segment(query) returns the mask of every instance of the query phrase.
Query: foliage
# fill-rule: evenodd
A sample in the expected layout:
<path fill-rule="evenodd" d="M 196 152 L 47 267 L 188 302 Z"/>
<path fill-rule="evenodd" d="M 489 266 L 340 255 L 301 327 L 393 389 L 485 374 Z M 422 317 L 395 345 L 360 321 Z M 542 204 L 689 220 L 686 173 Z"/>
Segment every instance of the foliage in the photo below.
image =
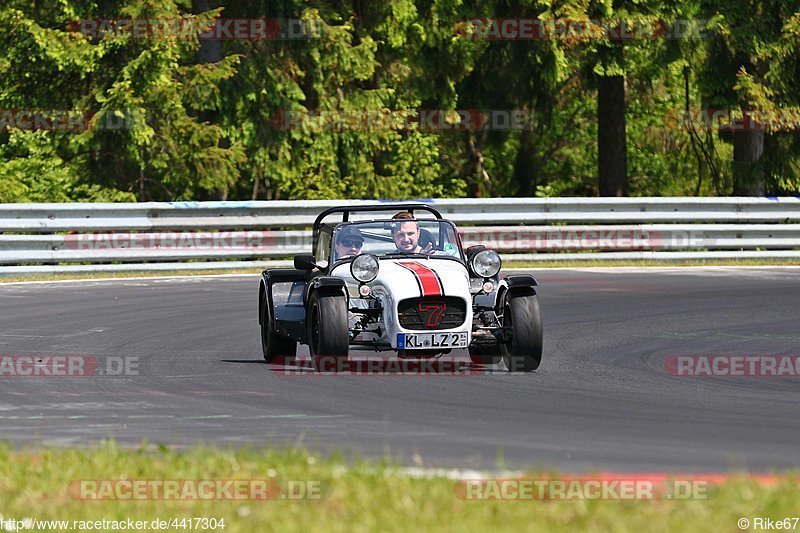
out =
<path fill-rule="evenodd" d="M 799 109 L 800 3 L 796 0 L 682 0 L 675 2 L 604 0 L 388 0 L 384 2 L 197 0 L 7 0 L 0 13 L 0 202 L 43 201 L 130 201 L 202 199 L 413 198 L 440 196 L 548 196 L 597 194 L 597 76 L 626 76 L 627 171 L 631 195 L 729 195 L 734 187 L 732 135 L 697 123 L 693 130 L 673 119 L 685 109 L 747 109 L 777 114 Z M 793 194 L 800 190 L 800 143 L 791 123 L 767 129 L 758 165 L 768 194 Z M 478 39 L 464 31 L 466 19 L 592 20 L 594 36 L 559 35 L 530 40 Z M 527 117 L 524 126 L 507 129 L 437 129 L 368 124 L 366 116 L 399 119 L 430 111 L 447 118 L 455 110 L 517 110 Z M 290 21 L 301 21 L 307 38 L 201 40 L 206 29 L 220 19 L 272 19 L 284 31 Z M 693 20 L 695 33 L 623 40 L 602 33 L 597 25 L 601 20 Z M 6 118 L 18 110 L 73 111 L 93 116 L 81 131 L 25 130 Z M 125 33 L 85 31 L 84 23 L 103 19 L 181 20 L 181 32 L 136 39 Z M 210 61 L 204 51 L 215 50 Z"/>

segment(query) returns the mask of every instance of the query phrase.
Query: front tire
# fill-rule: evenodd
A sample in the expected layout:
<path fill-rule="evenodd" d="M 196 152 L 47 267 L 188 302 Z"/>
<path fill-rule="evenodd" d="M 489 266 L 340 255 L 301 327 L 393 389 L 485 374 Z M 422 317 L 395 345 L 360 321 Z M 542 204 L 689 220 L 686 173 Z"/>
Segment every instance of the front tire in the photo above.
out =
<path fill-rule="evenodd" d="M 281 363 L 285 364 L 294 362 L 296 357 L 297 343 L 293 340 L 278 334 L 273 327 L 273 312 L 269 304 L 265 294 L 261 301 L 262 309 L 261 338 L 262 344 L 262 350 L 264 358 L 267 363 Z"/>
<path fill-rule="evenodd" d="M 535 370 L 540 366 L 543 346 L 543 331 L 540 307 L 536 293 L 532 288 L 527 288 L 506 292 L 503 299 L 503 324 L 506 334 L 511 336 L 506 343 L 500 344 L 500 350 L 508 370 L 512 372 L 530 372 Z"/>
<path fill-rule="evenodd" d="M 307 320 L 308 328 L 309 350 L 318 371 L 339 371 L 347 359 L 349 346 L 349 334 L 347 300 L 342 294 L 321 294 L 315 291 L 309 299 Z"/>

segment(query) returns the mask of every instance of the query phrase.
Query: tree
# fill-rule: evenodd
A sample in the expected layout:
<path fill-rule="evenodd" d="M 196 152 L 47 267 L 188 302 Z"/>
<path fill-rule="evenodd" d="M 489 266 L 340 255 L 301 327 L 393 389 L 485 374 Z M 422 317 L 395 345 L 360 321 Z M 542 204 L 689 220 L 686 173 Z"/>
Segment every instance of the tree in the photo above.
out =
<path fill-rule="evenodd" d="M 676 3 L 668 6 L 659 1 L 643 0 L 609 0 L 605 1 L 590 1 L 585 9 L 562 8 L 562 12 L 569 17 L 592 20 L 591 26 L 595 26 L 594 36 L 589 43 L 577 43 L 586 45 L 584 71 L 590 73 L 588 81 L 597 88 L 597 132 L 598 191 L 601 196 L 627 196 L 629 193 L 626 74 L 637 75 L 639 71 L 654 63 L 664 65 L 667 61 L 664 52 L 665 45 L 659 37 L 658 29 L 670 25 L 670 19 L 683 12 L 683 3 Z M 564 43 L 569 46 L 576 43 L 567 38 Z"/>
<path fill-rule="evenodd" d="M 6 109 L 76 110 L 95 115 L 88 130 L 81 132 L 15 132 L 14 150 L 6 143 L 6 155 L 24 159 L 48 152 L 58 172 L 73 191 L 110 191 L 104 197 L 148 199 L 189 199 L 226 188 L 236 181 L 243 154 L 239 146 L 221 147 L 222 133 L 219 126 L 199 120 L 195 114 L 216 107 L 219 83 L 235 73 L 237 57 L 227 57 L 218 63 L 197 65 L 193 59 L 203 21 L 209 21 L 214 14 L 192 16 L 184 13 L 176 2 L 165 0 L 158 2 L 130 0 L 98 6 L 81 0 L 33 3 L 16 1 L 0 10 L 0 22 L 6 29 L 0 48 L 10 68 L 0 81 L 0 104 Z M 189 30 L 173 37 L 133 38 L 127 32 L 89 31 L 77 21 L 122 19 L 171 20 L 185 18 Z M 41 196 L 23 196 L 14 199 L 43 200 Z M 41 138 L 47 139 L 49 151 L 41 150 Z M 6 165 L 21 165 L 11 160 Z"/>
<path fill-rule="evenodd" d="M 711 20 L 710 31 L 709 56 L 702 73 L 702 84 L 706 105 L 713 108 L 729 109 L 736 114 L 775 114 L 787 105 L 797 105 L 798 66 L 791 56 L 797 53 L 797 20 L 800 3 L 775 0 L 744 0 L 734 3 L 709 0 L 704 3 L 704 14 Z M 774 193 L 782 188 L 780 182 L 787 183 L 787 171 L 796 177 L 798 172 L 781 163 L 797 156 L 796 144 L 782 141 L 783 134 L 758 127 L 735 130 L 730 134 L 733 146 L 733 195 L 742 196 Z"/>

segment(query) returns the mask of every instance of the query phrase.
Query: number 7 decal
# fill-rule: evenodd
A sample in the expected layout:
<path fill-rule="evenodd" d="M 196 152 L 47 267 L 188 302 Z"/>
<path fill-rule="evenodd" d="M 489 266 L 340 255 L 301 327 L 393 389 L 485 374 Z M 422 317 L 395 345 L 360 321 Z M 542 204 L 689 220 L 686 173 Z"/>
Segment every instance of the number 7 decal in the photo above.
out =
<path fill-rule="evenodd" d="M 440 300 L 428 300 L 419 303 L 418 308 L 421 314 L 427 313 L 427 326 L 432 328 L 437 327 L 446 308 L 445 302 Z"/>

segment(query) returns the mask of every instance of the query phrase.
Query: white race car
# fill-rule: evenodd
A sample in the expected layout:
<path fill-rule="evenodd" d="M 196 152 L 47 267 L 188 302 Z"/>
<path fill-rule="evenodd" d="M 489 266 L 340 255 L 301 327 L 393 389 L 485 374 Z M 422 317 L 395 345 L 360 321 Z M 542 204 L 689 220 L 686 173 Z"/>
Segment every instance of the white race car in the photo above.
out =
<path fill-rule="evenodd" d="M 499 279 L 501 260 L 496 252 L 477 245 L 463 251 L 456 226 L 426 204 L 386 204 L 332 208 L 320 213 L 313 226 L 313 254 L 294 257 L 294 269 L 270 269 L 263 271 L 259 291 L 259 319 L 264 357 L 268 363 L 294 361 L 298 343 L 307 344 L 317 367 L 327 360 L 346 361 L 351 348 L 396 352 L 401 357 L 430 357 L 461 349 L 468 350 L 474 362 L 489 364 L 504 360 L 507 370 L 529 372 L 539 367 L 542 354 L 542 323 L 534 276 L 514 275 Z M 387 211 L 399 212 L 393 219 Z M 336 215 L 340 220 L 326 221 Z M 327 368 L 341 368 L 338 363 Z"/>

